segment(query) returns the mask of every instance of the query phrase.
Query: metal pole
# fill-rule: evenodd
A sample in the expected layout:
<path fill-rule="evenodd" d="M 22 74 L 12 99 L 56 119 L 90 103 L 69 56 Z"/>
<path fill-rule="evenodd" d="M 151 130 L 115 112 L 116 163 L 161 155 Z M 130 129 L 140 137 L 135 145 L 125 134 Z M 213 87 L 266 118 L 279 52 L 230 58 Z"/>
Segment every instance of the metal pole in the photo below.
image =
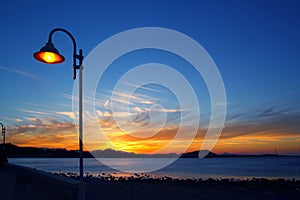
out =
<path fill-rule="evenodd" d="M 78 194 L 78 199 L 81 200 L 85 200 L 85 190 L 83 180 L 83 112 L 82 91 L 83 90 L 82 83 L 82 75 L 83 65 L 82 67 L 83 61 L 83 51 L 81 48 L 79 51 L 79 55 L 76 54 L 77 50 L 77 47 L 75 39 L 72 34 L 68 31 L 62 28 L 54 28 L 50 33 L 48 39 L 48 43 L 52 43 L 52 37 L 55 32 L 60 31 L 61 31 L 67 34 L 71 39 L 73 43 L 73 78 L 75 81 L 76 77 L 76 70 L 79 69 L 79 159 L 80 175 L 79 173 L 80 182 Z M 79 64 L 78 66 L 76 62 L 77 58 L 79 60 Z M 5 137 L 4 140 L 5 142 Z"/>
<path fill-rule="evenodd" d="M 2 129 L 4 129 L 3 136 L 3 152 L 5 155 L 5 127 Z"/>
<path fill-rule="evenodd" d="M 85 200 L 85 193 L 83 181 L 83 116 L 82 95 L 83 97 L 82 92 L 83 89 L 82 84 L 82 75 L 83 67 L 84 66 L 80 65 L 79 70 L 79 150 L 80 156 L 79 154 L 80 160 L 79 158 L 80 172 L 80 178 L 79 195 L 79 199 L 81 200 Z"/>
<path fill-rule="evenodd" d="M 3 142 L 3 148 L 2 146 L 4 155 L 5 153 L 5 129 L 4 125 L 0 122 L 0 124 L 2 128 L 1 132 L 2 130 Z"/>

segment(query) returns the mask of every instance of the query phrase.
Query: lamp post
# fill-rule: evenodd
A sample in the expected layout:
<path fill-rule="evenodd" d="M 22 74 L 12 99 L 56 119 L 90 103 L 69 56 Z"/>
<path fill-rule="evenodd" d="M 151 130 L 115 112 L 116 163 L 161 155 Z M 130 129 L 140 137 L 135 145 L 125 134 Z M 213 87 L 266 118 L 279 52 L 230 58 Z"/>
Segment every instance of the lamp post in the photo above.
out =
<path fill-rule="evenodd" d="M 75 81 L 76 77 L 76 71 L 78 68 L 79 72 L 79 154 L 80 176 L 80 182 L 78 198 L 81 200 L 85 199 L 85 195 L 83 181 L 83 141 L 82 143 L 83 137 L 83 126 L 82 103 L 82 77 L 83 65 L 82 67 L 83 59 L 83 50 L 81 49 L 79 50 L 79 54 L 77 54 L 77 47 L 76 42 L 72 34 L 68 31 L 62 28 L 54 28 L 50 33 L 48 39 L 48 41 L 45 46 L 41 48 L 38 52 L 34 53 L 34 58 L 39 61 L 44 63 L 51 64 L 56 64 L 64 62 L 65 59 L 58 51 L 54 46 L 52 42 L 52 37 L 54 33 L 59 31 L 62 32 L 66 33 L 71 39 L 73 43 L 73 78 Z M 78 59 L 79 63 L 77 65 L 77 61 Z"/>
<path fill-rule="evenodd" d="M 3 144 L 3 154 L 5 154 L 5 129 L 4 125 L 0 122 L 0 124 L 2 128 Z"/>

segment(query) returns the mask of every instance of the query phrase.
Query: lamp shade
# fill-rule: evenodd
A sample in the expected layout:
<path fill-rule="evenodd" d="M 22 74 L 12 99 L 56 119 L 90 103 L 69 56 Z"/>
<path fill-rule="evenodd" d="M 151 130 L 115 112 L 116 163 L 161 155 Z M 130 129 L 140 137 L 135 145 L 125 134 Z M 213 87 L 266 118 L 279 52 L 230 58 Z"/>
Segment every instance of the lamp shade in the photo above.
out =
<path fill-rule="evenodd" d="M 39 61 L 44 63 L 51 64 L 55 64 L 64 62 L 65 58 L 60 54 L 59 53 L 57 49 L 54 46 L 52 42 L 47 42 L 45 46 L 41 48 L 39 52 L 34 53 L 34 58 Z"/>

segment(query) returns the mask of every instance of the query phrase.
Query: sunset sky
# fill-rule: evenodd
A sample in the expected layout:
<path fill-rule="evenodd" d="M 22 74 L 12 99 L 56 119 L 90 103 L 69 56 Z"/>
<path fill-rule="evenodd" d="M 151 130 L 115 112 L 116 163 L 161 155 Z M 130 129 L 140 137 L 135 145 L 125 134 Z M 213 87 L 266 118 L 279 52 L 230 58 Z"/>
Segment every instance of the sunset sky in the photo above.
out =
<path fill-rule="evenodd" d="M 62 33 L 56 33 L 52 41 L 66 59 L 64 63 L 56 65 L 48 65 L 37 62 L 33 57 L 33 53 L 40 49 L 47 41 L 49 32 L 55 27 L 62 27 L 70 31 L 76 39 L 78 47 L 83 49 L 85 57 L 101 42 L 114 35 L 130 29 L 144 27 L 161 27 L 176 30 L 194 39 L 205 48 L 218 67 L 225 86 L 227 99 L 227 114 L 224 129 L 217 143 L 212 151 L 218 153 L 275 153 L 300 156 L 300 1 L 221 1 L 76 1 L 43 1 L 31 0 L 27 1 L 5 0 L 0 3 L 1 36 L 0 41 L 0 73 L 1 77 L 0 108 L 0 120 L 7 128 L 7 142 L 21 146 L 78 149 L 78 141 L 72 108 L 72 95 L 74 82 L 72 78 L 72 42 Z M 112 63 L 98 84 L 95 98 L 97 119 L 102 128 L 102 132 L 112 143 L 108 143 L 96 139 L 93 144 L 87 144 L 89 150 L 110 148 L 139 153 L 152 153 L 166 145 L 174 138 L 181 118 L 186 133 L 175 142 L 170 152 L 180 153 L 181 146 L 187 144 L 186 140 L 189 136 L 189 123 L 193 118 L 194 104 L 179 108 L 177 98 L 169 89 L 154 83 L 139 88 L 134 94 L 129 94 L 125 91 L 115 92 L 120 108 L 124 104 L 123 99 L 132 95 L 129 109 L 124 107 L 124 112 L 119 112 L 121 122 L 123 115 L 128 115 L 137 127 L 123 120 L 128 132 L 120 130 L 112 117 L 111 102 L 110 96 L 118 79 L 132 68 L 138 65 L 157 62 L 173 67 L 189 80 L 197 96 L 201 112 L 198 133 L 188 151 L 199 149 L 206 132 L 210 117 L 210 96 L 202 77 L 196 74 L 188 62 L 178 56 L 162 51 L 148 49 L 128 53 Z M 155 126 L 147 126 L 151 121 L 150 111 L 163 113 L 166 117 L 166 123 L 158 132 Z M 89 130 L 89 134 L 97 135 L 99 130 Z M 143 138 L 136 137 L 135 133 L 149 135 Z M 123 84 L 131 85 L 135 82 L 124 82 Z M 157 127 L 161 118 L 156 118 Z M 90 113 L 85 113 L 86 120 Z"/>

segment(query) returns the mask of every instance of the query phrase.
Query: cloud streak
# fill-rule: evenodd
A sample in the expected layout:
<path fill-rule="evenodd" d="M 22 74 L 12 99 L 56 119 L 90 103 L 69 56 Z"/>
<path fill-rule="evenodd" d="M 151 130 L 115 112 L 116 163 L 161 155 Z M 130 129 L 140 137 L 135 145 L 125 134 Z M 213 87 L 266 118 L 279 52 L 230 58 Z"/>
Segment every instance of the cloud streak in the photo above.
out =
<path fill-rule="evenodd" d="M 8 68 L 1 66 L 0 65 L 0 69 L 6 71 L 13 73 L 14 73 L 30 78 L 34 79 L 38 79 L 38 76 L 37 76 L 33 74 L 29 73 L 16 69 Z"/>
<path fill-rule="evenodd" d="M 111 101 L 109 93 L 105 94 L 97 95 L 96 104 L 96 111 L 102 132 L 111 142 L 111 144 L 104 144 L 96 139 L 92 141 L 95 149 L 102 149 L 111 145 L 119 150 L 133 151 L 137 153 L 150 153 L 159 149 L 167 145 L 173 140 L 172 152 L 181 153 L 180 150 L 184 145 L 188 145 L 188 138 L 193 137 L 193 133 L 189 130 L 188 121 L 193 119 L 194 116 L 188 104 L 186 108 L 180 108 L 177 102 L 167 103 L 162 100 L 145 93 L 140 94 L 136 93 L 132 96 L 125 92 L 116 92 L 117 102 L 112 106 L 116 106 L 116 110 L 111 109 Z M 300 113 L 297 109 L 287 108 L 280 108 L 269 106 L 261 109 L 249 110 L 242 112 L 231 113 L 228 117 L 222 133 L 214 150 L 220 153 L 225 151 L 240 152 L 245 150 L 254 152 L 258 149 L 277 147 L 279 151 L 285 152 L 289 152 L 293 147 L 295 152 L 300 141 Z M 8 133 L 10 141 L 17 144 L 26 145 L 47 146 L 69 148 L 77 148 L 77 142 L 78 140 L 75 125 L 69 120 L 78 117 L 71 111 L 24 110 L 18 110 L 26 113 L 26 117 L 13 121 L 23 125 L 8 127 Z M 210 118 L 210 113 L 205 113 L 201 118 L 200 125 L 196 136 L 189 150 L 198 150 L 201 146 L 207 130 L 207 126 Z M 186 132 L 175 140 L 179 125 L 180 120 L 183 120 L 182 126 Z M 162 113 L 166 115 L 166 123 L 161 126 L 155 126 L 162 121 L 160 117 Z M 89 126 L 89 117 L 91 117 L 91 113 L 84 113 L 85 117 L 85 126 Z M 101 130 L 88 130 L 88 134 L 98 135 Z M 95 103 L 92 97 L 87 99 L 86 103 Z M 125 132 L 120 128 L 120 123 L 127 127 Z M 65 98 L 72 99 L 72 95 L 65 95 Z M 120 120 L 119 124 L 115 121 Z"/>
<path fill-rule="evenodd" d="M 237 121 L 232 121 L 227 123 L 214 150 L 219 153 L 226 151 L 233 152 L 261 152 L 267 148 L 272 150 L 276 147 L 280 153 L 287 153 L 299 151 L 298 145 L 300 141 L 300 126 L 299 124 L 300 116 L 299 112 L 275 112 L 270 110 L 261 115 L 267 116 L 262 120 L 253 122 Z M 98 121 L 102 128 L 102 133 L 106 135 L 112 144 L 104 144 L 99 141 L 95 140 L 93 145 L 95 149 L 103 149 L 109 147 L 113 147 L 118 150 L 132 151 L 138 153 L 151 153 L 158 150 L 173 141 L 172 152 L 181 153 L 180 150 L 184 145 L 188 145 L 188 140 L 194 133 L 190 132 L 188 126 L 183 127 L 185 132 L 175 140 L 178 129 L 178 125 L 166 124 L 158 133 L 155 127 L 152 129 L 135 128 L 130 132 L 122 132 L 110 114 L 105 115 L 103 113 Z M 60 122 L 53 118 L 44 118 L 30 117 L 22 122 L 27 124 L 19 126 L 7 127 L 8 137 L 8 141 L 23 146 L 30 146 L 60 148 L 77 149 L 77 135 L 75 125 L 69 122 Z M 207 130 L 204 126 L 199 128 L 197 134 L 188 150 L 189 151 L 196 150 L 200 148 Z M 136 136 L 147 134 L 154 132 L 152 136 L 145 138 Z M 100 130 L 91 130 L 91 134 L 97 135 Z M 70 112 L 60 112 L 61 115 L 70 115 Z M 270 117 L 270 113 L 274 113 L 274 116 Z M 250 113 L 251 116 L 256 114 Z"/>

